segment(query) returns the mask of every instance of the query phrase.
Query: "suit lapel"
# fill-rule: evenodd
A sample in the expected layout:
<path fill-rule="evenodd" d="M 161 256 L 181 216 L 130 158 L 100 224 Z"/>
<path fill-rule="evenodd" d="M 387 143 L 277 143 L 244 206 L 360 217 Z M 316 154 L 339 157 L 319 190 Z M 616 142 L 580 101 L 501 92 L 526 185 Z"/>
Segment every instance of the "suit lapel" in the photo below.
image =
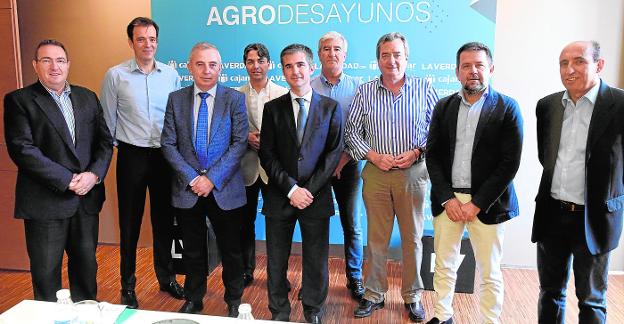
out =
<path fill-rule="evenodd" d="M 71 138 L 71 135 L 64 117 L 60 109 L 54 100 L 44 87 L 39 83 L 34 94 L 34 100 L 42 111 L 48 118 L 54 126 L 60 136 L 74 156 L 77 156 L 74 143 Z M 76 105 L 73 101 L 72 99 L 72 105 Z"/>
<path fill-rule="evenodd" d="M 461 99 L 459 95 L 455 95 L 452 99 L 448 109 L 449 109 L 447 116 L 448 116 L 449 141 L 450 146 L 449 146 L 451 162 L 454 157 L 456 140 L 457 132 L 457 123 L 459 107 Z"/>
<path fill-rule="evenodd" d="M 490 118 L 496 107 L 498 99 L 498 93 L 491 88 L 489 90 L 489 94 L 483 104 L 475 132 L 475 136 L 474 138 L 472 151 L 474 155 L 475 148 L 476 148 L 484 129 L 487 125 Z"/>
<path fill-rule="evenodd" d="M 611 92 L 608 86 L 601 80 L 601 83 L 592 114 L 589 127 L 586 151 L 586 159 L 588 159 L 590 155 L 592 147 L 604 132 L 612 119 L 612 115 L 614 104 Z"/>
<path fill-rule="evenodd" d="M 290 93 L 286 96 L 282 97 L 284 101 L 282 105 L 279 105 L 280 109 L 282 109 L 285 117 L 286 125 L 288 129 L 288 133 L 290 134 L 293 139 L 295 143 L 298 143 L 296 132 L 295 119 L 293 108 L 292 97 Z"/>
<path fill-rule="evenodd" d="M 549 104 L 550 123 L 547 135 L 547 141 L 545 151 L 547 154 L 544 161 L 545 169 L 554 170 L 560 142 L 564 112 L 565 108 L 561 102 L 563 93 L 554 97 L 554 102 Z"/>
<path fill-rule="evenodd" d="M 75 147 L 77 148 L 80 143 L 79 141 L 83 139 L 82 133 L 83 127 L 87 121 L 85 120 L 85 116 L 83 99 L 72 90 L 70 97 L 72 104 L 74 114 L 75 126 Z"/>
<path fill-rule="evenodd" d="M 314 127 L 319 124 L 320 113 L 319 109 L 320 101 L 320 97 L 317 93 L 313 91 L 309 108 L 307 121 L 303 136 L 302 143 L 307 142 L 312 135 Z"/>
<path fill-rule="evenodd" d="M 230 99 L 229 95 L 226 95 L 224 88 L 221 85 L 217 84 L 217 88 L 213 106 L 212 118 L 210 124 L 210 132 L 209 136 L 210 140 L 209 143 L 210 143 L 221 126 L 224 120 L 226 108 Z"/>
<path fill-rule="evenodd" d="M 185 92 L 182 96 L 180 109 L 183 120 L 185 120 L 188 126 L 187 129 L 187 139 L 188 143 L 192 143 L 191 148 L 192 146 L 194 152 L 195 143 L 194 140 L 194 124 L 195 120 L 194 113 L 194 84 L 185 88 Z"/>

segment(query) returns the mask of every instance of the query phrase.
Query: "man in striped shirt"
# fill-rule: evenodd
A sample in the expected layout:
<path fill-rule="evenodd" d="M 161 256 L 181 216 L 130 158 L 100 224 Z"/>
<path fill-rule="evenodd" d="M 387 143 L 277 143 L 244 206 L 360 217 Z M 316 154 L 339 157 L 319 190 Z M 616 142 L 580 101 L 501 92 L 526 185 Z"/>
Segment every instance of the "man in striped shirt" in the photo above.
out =
<path fill-rule="evenodd" d="M 422 259 L 423 205 L 428 176 L 424 160 L 424 153 L 432 111 L 438 99 L 437 94 L 428 80 L 405 75 L 409 50 L 407 41 L 403 35 L 395 32 L 382 36 L 377 43 L 376 55 L 381 72 L 380 78 L 361 85 L 354 98 L 346 127 L 346 143 L 348 153 L 356 160 L 364 159 L 368 161 L 362 173 L 363 183 L 363 197 L 367 212 L 369 265 L 365 273 L 365 295 L 354 312 L 355 317 L 369 317 L 373 311 L 384 307 L 384 295 L 388 288 L 386 272 L 386 262 L 389 240 L 392 232 L 395 215 L 398 221 L 401 236 L 403 265 L 401 294 L 412 321 L 419 322 L 424 320 L 425 314 L 421 301 L 423 284 L 419 274 Z"/>

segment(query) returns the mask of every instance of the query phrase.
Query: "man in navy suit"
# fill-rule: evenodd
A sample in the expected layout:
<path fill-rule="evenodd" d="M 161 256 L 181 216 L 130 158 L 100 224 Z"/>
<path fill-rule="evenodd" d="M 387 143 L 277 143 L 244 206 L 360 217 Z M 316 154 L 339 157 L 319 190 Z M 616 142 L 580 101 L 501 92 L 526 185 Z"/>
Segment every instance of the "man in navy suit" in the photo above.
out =
<path fill-rule="evenodd" d="M 263 113 L 260 149 L 260 159 L 269 179 L 264 196 L 263 212 L 266 216 L 268 292 L 270 309 L 273 320 L 288 321 L 291 312 L 286 276 L 294 225 L 299 220 L 302 236 L 302 301 L 306 322 L 321 323 L 321 310 L 328 293 L 328 268 L 329 217 L 335 213 L 331 191 L 331 178 L 343 151 L 341 110 L 338 103 L 313 91 L 310 84 L 310 77 L 313 71 L 313 54 L 309 48 L 300 44 L 292 44 L 283 49 L 280 56 L 284 75 L 290 87 L 290 92 L 267 103 Z"/>
<path fill-rule="evenodd" d="M 431 206 L 434 217 L 434 244 L 435 260 L 434 287 L 436 294 L 435 314 L 428 324 L 452 323 L 453 309 L 452 305 L 458 269 L 460 265 L 459 253 L 464 229 L 468 230 L 481 277 L 480 296 L 480 307 L 483 323 L 498 323 L 504 297 L 503 277 L 500 267 L 503 251 L 503 245 L 506 221 L 519 215 L 518 203 L 512 181 L 520 164 L 523 134 L 520 110 L 515 100 L 496 91 L 488 83 L 494 69 L 491 52 L 483 43 L 470 42 L 460 47 L 456 55 L 457 62 L 456 75 L 462 86 L 459 92 L 439 100 L 433 112 L 428 138 L 427 166 L 431 181 Z"/>
<path fill-rule="evenodd" d="M 567 283 L 572 265 L 574 270 L 575 286 L 579 309 L 579 323 L 604 323 L 606 319 L 606 294 L 610 251 L 617 247 L 622 230 L 622 212 L 624 205 L 624 126 L 624 91 L 608 86 L 598 75 L 605 63 L 601 57 L 599 43 L 592 41 L 578 41 L 567 45 L 562 51 L 559 58 L 560 74 L 565 91 L 552 94 L 538 101 L 536 110 L 537 122 L 538 158 L 544 168 L 537 197 L 533 227 L 532 241 L 537 243 L 537 255 L 540 290 L 538 306 L 539 323 L 564 323 Z"/>
<path fill-rule="evenodd" d="M 215 232 L 223 267 L 224 299 L 228 306 L 228 316 L 236 318 L 243 291 L 243 267 L 240 242 L 242 208 L 246 203 L 245 189 L 240 171 L 240 161 L 246 149 L 247 143 L 248 125 L 244 94 L 217 84 L 221 68 L 221 57 L 215 45 L 203 42 L 195 45 L 191 51 L 188 67 L 194 79 L 194 84 L 171 93 L 168 100 L 161 142 L 164 156 L 174 171 L 172 186 L 172 204 L 176 210 L 176 216 L 182 231 L 183 243 L 183 261 L 187 272 L 184 287 L 186 302 L 179 312 L 198 313 L 203 309 L 203 298 L 206 292 L 207 274 L 206 215 L 209 219 Z"/>
<path fill-rule="evenodd" d="M 97 270 L 96 253 L 98 238 L 98 215 L 105 199 L 104 179 L 111 161 L 113 140 L 107 128 L 100 103 L 95 93 L 85 88 L 69 84 L 66 80 L 69 72 L 70 62 L 63 44 L 55 40 L 43 40 L 37 47 L 32 63 L 39 80 L 34 84 L 7 94 L 4 100 L 4 118 L 5 136 L 8 152 L 18 169 L 15 197 L 15 218 L 24 219 L 26 241 L 30 264 L 34 296 L 35 300 L 56 301 L 55 292 L 62 288 L 61 274 L 63 251 L 68 255 L 68 274 L 72 300 L 96 299 L 97 290 L 96 275 Z"/>

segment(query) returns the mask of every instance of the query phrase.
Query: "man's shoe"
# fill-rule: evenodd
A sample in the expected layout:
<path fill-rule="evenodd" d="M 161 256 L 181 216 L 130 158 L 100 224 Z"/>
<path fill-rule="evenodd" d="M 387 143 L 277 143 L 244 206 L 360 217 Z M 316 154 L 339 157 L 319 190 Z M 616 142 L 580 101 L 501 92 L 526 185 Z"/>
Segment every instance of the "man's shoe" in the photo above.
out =
<path fill-rule="evenodd" d="M 370 316 L 373 312 L 373 311 L 378 309 L 382 309 L 386 306 L 383 300 L 379 303 L 375 303 L 369 300 L 362 298 L 364 299 L 361 299 L 357 308 L 355 309 L 354 314 L 355 317 L 362 318 Z"/>
<path fill-rule="evenodd" d="M 126 307 L 132 309 L 136 309 L 139 307 L 135 292 L 134 290 L 126 290 L 122 289 L 121 292 L 121 304 L 128 306 Z"/>
<path fill-rule="evenodd" d="M 289 280 L 286 280 L 286 285 L 288 293 L 289 292 L 291 292 L 292 288 L 291 284 Z"/>
<path fill-rule="evenodd" d="M 425 319 L 425 311 L 423 306 L 421 302 L 415 303 L 416 302 L 412 303 L 405 303 L 404 305 L 405 307 L 408 311 L 409 318 L 414 322 L 423 322 Z"/>
<path fill-rule="evenodd" d="M 308 323 L 319 324 L 323 323 L 321 321 L 321 316 L 320 314 L 306 313 L 304 311 L 304 315 L 305 321 Z"/>
<path fill-rule="evenodd" d="M 440 321 L 437 317 L 434 317 L 425 324 L 453 324 L 453 322 L 452 318 L 447 319 L 449 320 L 444 321 Z"/>
<path fill-rule="evenodd" d="M 254 278 L 253 274 L 243 274 L 243 277 L 244 287 L 248 287 L 249 286 L 253 283 L 254 279 Z"/>
<path fill-rule="evenodd" d="M 184 300 L 184 289 L 176 282 L 178 281 L 172 281 L 165 285 L 160 285 L 160 290 L 169 293 L 173 298 L 182 300 L 183 298 Z"/>
<path fill-rule="evenodd" d="M 302 293 L 303 289 L 301 288 L 298 293 L 297 298 L 298 300 L 302 300 L 303 296 Z"/>
<path fill-rule="evenodd" d="M 284 313 L 278 313 L 276 314 L 272 314 L 272 316 L 271 320 L 277 321 L 290 322 L 289 317 L 289 315 Z"/>
<path fill-rule="evenodd" d="M 238 309 L 239 306 L 237 305 L 228 305 L 228 317 L 237 318 L 239 314 Z"/>
<path fill-rule="evenodd" d="M 363 298 L 365 290 L 361 279 L 353 278 L 349 278 L 346 287 L 350 290 L 352 298 L 353 298 L 359 301 Z"/>
<path fill-rule="evenodd" d="M 202 311 L 203 307 L 203 303 L 199 302 L 186 301 L 178 312 L 181 313 L 195 314 L 199 314 Z"/>

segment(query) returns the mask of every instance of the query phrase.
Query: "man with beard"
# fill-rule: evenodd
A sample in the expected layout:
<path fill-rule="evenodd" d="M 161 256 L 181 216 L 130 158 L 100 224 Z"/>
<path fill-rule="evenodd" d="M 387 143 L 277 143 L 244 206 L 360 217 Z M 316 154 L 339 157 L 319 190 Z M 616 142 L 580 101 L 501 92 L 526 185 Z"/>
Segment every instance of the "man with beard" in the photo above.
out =
<path fill-rule="evenodd" d="M 469 233 L 481 279 L 480 288 L 480 306 L 483 323 L 500 323 L 499 319 L 502 309 L 504 287 L 500 264 L 502 257 L 505 226 L 504 222 L 519 215 L 518 203 L 512 181 L 519 167 L 522 147 L 522 120 L 517 102 L 513 99 L 497 92 L 489 86 L 489 80 L 494 70 L 490 49 L 482 43 L 471 42 L 463 45 L 457 52 L 457 62 L 456 75 L 463 87 L 460 91 L 439 101 L 434 110 L 429 132 L 427 157 L 428 169 L 432 185 L 431 204 L 434 217 L 434 249 L 435 255 L 434 288 L 436 295 L 435 315 L 427 324 L 452 323 L 453 310 L 452 303 L 458 269 L 460 265 L 460 249 L 463 233 L 466 228 Z"/>

